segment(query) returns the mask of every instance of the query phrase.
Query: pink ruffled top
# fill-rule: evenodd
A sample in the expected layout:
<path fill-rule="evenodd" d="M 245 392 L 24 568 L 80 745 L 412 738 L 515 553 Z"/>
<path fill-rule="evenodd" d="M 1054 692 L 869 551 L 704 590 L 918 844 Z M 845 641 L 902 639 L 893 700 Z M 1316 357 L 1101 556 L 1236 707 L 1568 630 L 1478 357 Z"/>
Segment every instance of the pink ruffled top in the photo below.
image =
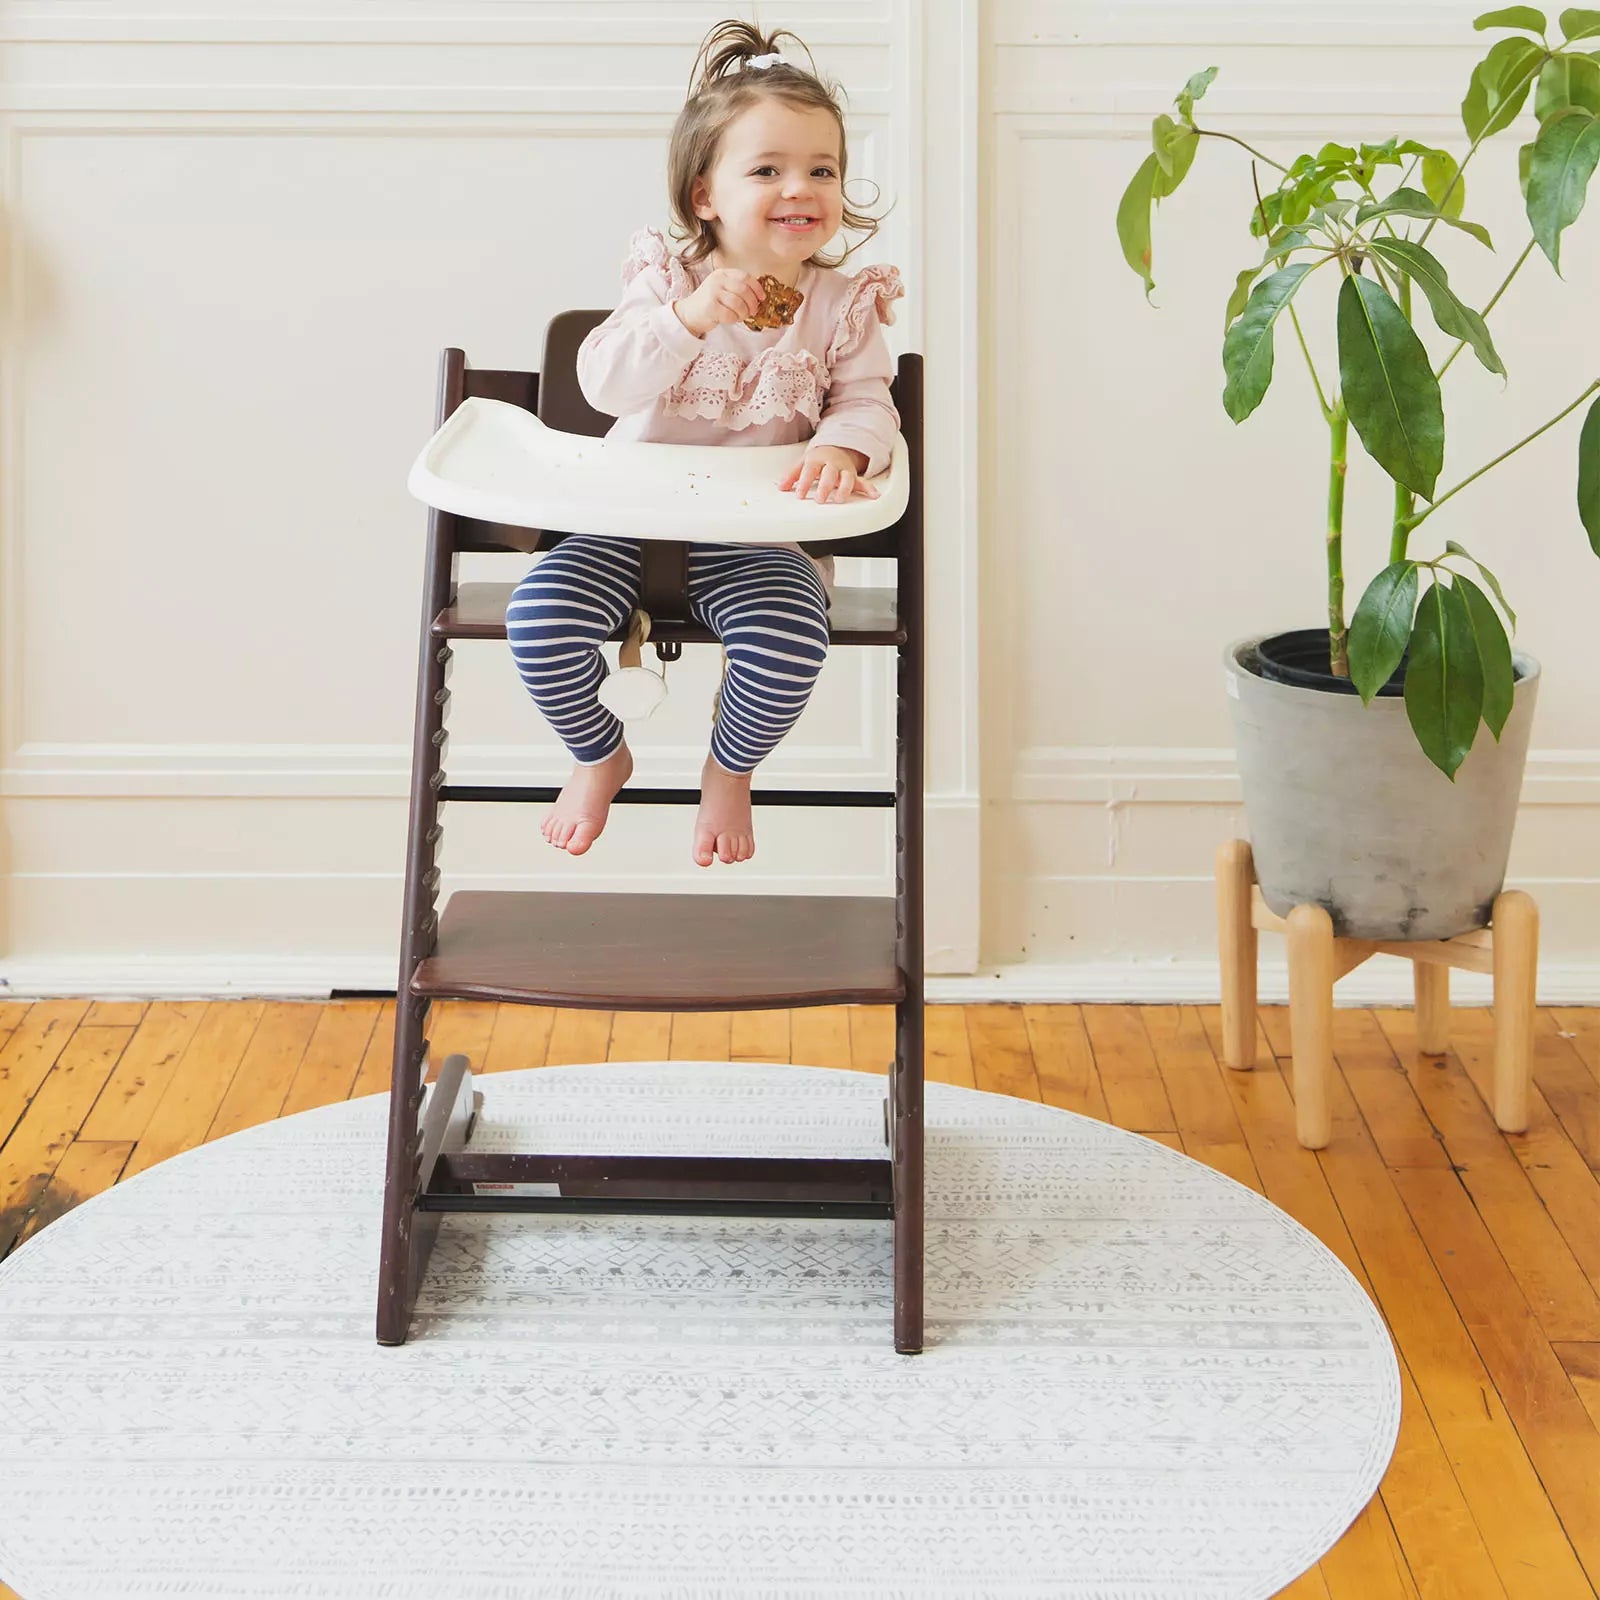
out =
<path fill-rule="evenodd" d="M 584 340 L 577 357 L 577 377 L 589 405 L 618 419 L 606 437 L 669 443 L 769 445 L 808 441 L 862 452 L 868 477 L 887 468 L 900 422 L 888 390 L 895 366 L 880 327 L 893 321 L 892 301 L 904 295 L 898 268 L 869 264 L 852 275 L 806 263 L 796 285 L 805 297 L 791 326 L 754 332 L 741 323 L 721 324 L 699 339 L 680 323 L 671 303 L 693 292 L 713 268 L 708 261 L 690 265 L 669 250 L 661 232 L 645 228 L 634 235 L 623 269 L 624 296 L 612 314 Z M 832 559 L 813 557 L 831 591 Z"/>

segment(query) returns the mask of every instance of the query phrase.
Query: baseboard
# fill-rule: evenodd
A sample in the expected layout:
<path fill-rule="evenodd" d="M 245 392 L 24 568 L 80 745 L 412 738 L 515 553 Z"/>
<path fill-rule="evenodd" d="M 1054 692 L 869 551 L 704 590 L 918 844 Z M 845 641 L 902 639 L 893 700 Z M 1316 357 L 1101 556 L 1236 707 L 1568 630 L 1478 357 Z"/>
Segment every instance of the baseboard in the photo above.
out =
<path fill-rule="evenodd" d="M 7 962 L 0 977 L 0 998 L 217 999 L 251 997 L 315 999 L 337 991 L 393 992 L 396 974 L 393 956 L 213 957 L 198 955 L 98 959 L 76 956 Z M 1016 1003 L 1216 1004 L 1220 992 L 1216 962 L 1196 961 L 1015 965 L 973 975 L 927 977 L 925 993 L 930 1003 Z M 1335 991 L 1336 1005 L 1410 1005 L 1413 986 L 1408 962 L 1379 956 L 1339 981 Z M 1600 1005 L 1600 961 L 1544 964 L 1540 970 L 1538 998 L 1542 1005 Z M 1489 976 L 1459 971 L 1452 973 L 1452 1001 L 1465 1005 L 1486 1005 L 1492 997 Z M 1263 958 L 1257 987 L 1262 1004 L 1282 1004 L 1288 1000 L 1285 964 Z"/>
<path fill-rule="evenodd" d="M 1102 962 L 1017 965 L 972 976 L 929 978 L 925 987 L 928 1000 L 943 1003 L 1006 1003 L 1217 1004 L 1220 990 L 1217 962 L 1198 960 L 1163 962 Z M 1409 1006 L 1413 1000 L 1412 964 L 1397 957 L 1377 956 L 1336 983 L 1335 1004 L 1341 1006 Z M 1538 1004 L 1571 1006 L 1600 1005 L 1600 960 L 1583 962 L 1540 964 Z M 1258 997 L 1262 1004 L 1287 1004 L 1288 995 L 1287 964 L 1263 956 L 1258 971 Z M 1451 971 L 1451 1001 L 1464 1005 L 1488 1005 L 1493 995 L 1488 974 Z"/>

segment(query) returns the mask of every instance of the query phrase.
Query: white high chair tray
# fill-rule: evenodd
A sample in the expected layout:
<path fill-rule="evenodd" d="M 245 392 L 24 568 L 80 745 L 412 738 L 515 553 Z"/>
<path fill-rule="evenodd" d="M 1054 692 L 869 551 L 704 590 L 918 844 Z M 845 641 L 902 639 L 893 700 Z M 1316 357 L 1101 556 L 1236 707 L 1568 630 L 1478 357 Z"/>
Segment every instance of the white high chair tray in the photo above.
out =
<path fill-rule="evenodd" d="M 808 445 L 730 447 L 611 441 L 549 429 L 530 412 L 509 403 L 474 396 L 464 401 L 422 449 L 407 478 L 410 493 L 432 507 L 488 522 L 568 533 L 664 540 L 766 543 L 859 537 L 893 525 L 905 511 L 909 490 L 909 463 L 904 437 L 897 437 L 890 467 L 871 481 L 879 497 L 853 496 L 845 503 L 821 504 L 775 486 Z"/>

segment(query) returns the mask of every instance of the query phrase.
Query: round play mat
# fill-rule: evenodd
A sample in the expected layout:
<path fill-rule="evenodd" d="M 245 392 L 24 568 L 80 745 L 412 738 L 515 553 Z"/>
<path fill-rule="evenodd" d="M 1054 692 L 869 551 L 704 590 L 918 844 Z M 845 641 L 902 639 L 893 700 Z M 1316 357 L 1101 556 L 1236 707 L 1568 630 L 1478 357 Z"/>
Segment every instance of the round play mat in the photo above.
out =
<path fill-rule="evenodd" d="M 927 1085 L 927 1350 L 911 1358 L 892 1351 L 889 1223 L 869 1220 L 474 1214 L 445 1217 L 408 1345 L 382 1349 L 373 1335 L 387 1096 L 344 1103 L 249 1129 L 142 1172 L 50 1225 L 0 1266 L 0 1572 L 24 1600 L 271 1597 L 275 1600 L 483 1600 L 1045 1596 L 1092 1600 L 1266 1600 L 1332 1546 L 1377 1488 L 1396 1440 L 1400 1392 L 1395 1354 L 1379 1314 L 1342 1264 L 1314 1236 L 1256 1194 L 1157 1143 L 1068 1112 L 969 1090 Z M 474 1148 L 881 1156 L 881 1077 L 818 1068 L 676 1062 L 558 1067 L 487 1076 Z"/>

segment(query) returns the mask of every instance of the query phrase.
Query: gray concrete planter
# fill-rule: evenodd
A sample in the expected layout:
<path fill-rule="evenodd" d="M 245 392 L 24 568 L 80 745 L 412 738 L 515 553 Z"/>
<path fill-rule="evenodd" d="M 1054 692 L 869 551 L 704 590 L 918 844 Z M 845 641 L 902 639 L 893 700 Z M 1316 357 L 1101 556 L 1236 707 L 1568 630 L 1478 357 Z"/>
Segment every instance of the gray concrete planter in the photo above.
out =
<path fill-rule="evenodd" d="M 1493 900 L 1503 885 L 1520 792 L 1539 673 L 1535 659 L 1514 652 L 1517 680 L 1512 711 L 1498 743 L 1482 728 L 1453 785 L 1416 746 L 1401 697 L 1381 696 L 1365 707 L 1356 695 L 1296 687 L 1264 678 L 1256 668 L 1262 635 L 1234 643 L 1225 654 L 1225 674 L 1256 873 L 1267 905 L 1281 917 L 1307 901 L 1327 908 L 1337 937 L 1380 940 L 1446 939 L 1488 924 Z"/>

